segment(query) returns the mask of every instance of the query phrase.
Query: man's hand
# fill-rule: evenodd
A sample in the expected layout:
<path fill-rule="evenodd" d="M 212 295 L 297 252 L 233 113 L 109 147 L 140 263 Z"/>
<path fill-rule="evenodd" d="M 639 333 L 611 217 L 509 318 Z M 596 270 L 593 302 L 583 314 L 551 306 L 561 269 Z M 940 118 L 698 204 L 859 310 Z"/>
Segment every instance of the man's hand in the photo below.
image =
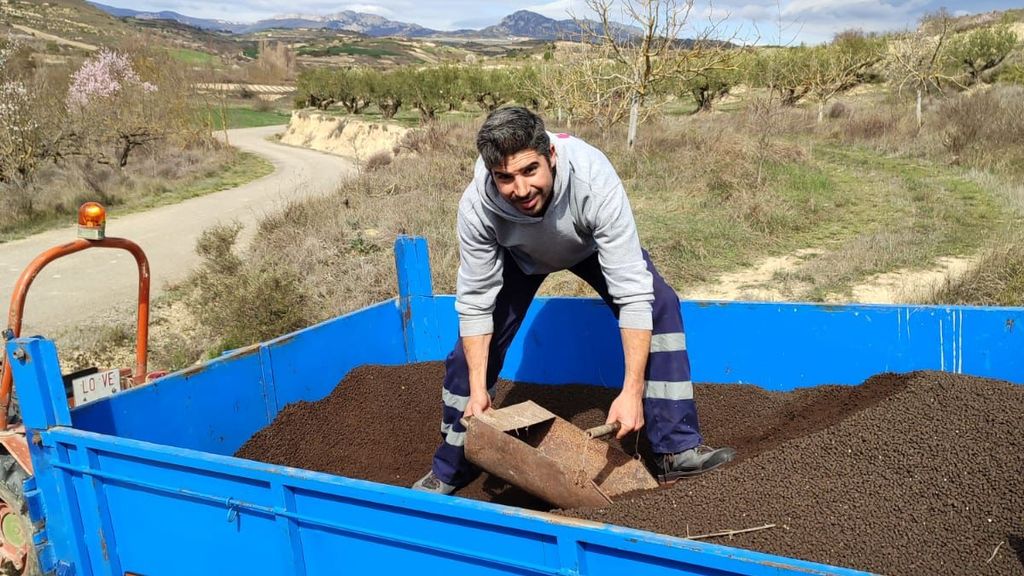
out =
<path fill-rule="evenodd" d="M 616 437 L 619 440 L 629 433 L 640 429 L 644 424 L 643 406 L 642 397 L 631 390 L 623 390 L 610 406 L 608 417 L 606 423 L 618 422 L 622 425 Z"/>
<path fill-rule="evenodd" d="M 481 395 L 471 395 L 463 416 L 466 418 L 478 415 L 490 408 L 491 404 L 491 399 L 489 394 L 485 393 Z"/>
<path fill-rule="evenodd" d="M 625 372 L 622 391 L 610 407 L 607 423 L 618 421 L 622 425 L 616 437 L 620 439 L 630 432 L 640 429 L 644 423 L 643 406 L 644 374 L 650 348 L 651 338 L 651 330 L 622 328 L 621 333 L 624 353 L 625 367 Z"/>

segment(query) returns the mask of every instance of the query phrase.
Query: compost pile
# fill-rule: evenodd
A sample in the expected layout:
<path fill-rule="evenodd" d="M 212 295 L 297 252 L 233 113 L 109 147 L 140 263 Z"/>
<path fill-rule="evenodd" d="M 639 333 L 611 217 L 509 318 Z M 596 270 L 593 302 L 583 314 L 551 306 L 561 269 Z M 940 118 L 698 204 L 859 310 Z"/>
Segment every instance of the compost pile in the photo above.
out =
<path fill-rule="evenodd" d="M 619 501 L 607 508 L 556 511 L 561 514 L 683 537 L 754 528 L 759 530 L 703 540 L 886 574 L 1024 574 L 1024 441 L 1019 427 L 1024 417 L 1024 387 L 1001 381 L 937 372 L 877 375 L 858 387 L 822 386 L 782 394 L 744 385 L 696 385 L 698 404 L 707 444 L 736 446 L 741 457 L 722 470 Z M 241 457 L 407 487 L 427 471 L 440 436 L 440 385 L 444 366 L 436 363 L 393 367 L 364 367 L 353 371 L 326 399 L 290 405 L 236 453 Z M 544 386 L 501 382 L 496 400 L 498 407 L 530 399 L 583 428 L 600 424 L 617 391 L 591 386 Z M 545 504 L 486 474 L 459 492 L 459 496 L 545 510 Z M 625 437 L 622 448 L 652 461 L 643 434 Z"/>

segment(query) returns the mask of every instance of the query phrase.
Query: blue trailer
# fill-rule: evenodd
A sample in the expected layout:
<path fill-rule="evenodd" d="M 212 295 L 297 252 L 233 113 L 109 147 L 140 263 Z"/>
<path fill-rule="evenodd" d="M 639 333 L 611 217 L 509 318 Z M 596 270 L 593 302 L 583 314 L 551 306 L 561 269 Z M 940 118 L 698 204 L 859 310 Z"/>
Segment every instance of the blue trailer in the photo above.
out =
<path fill-rule="evenodd" d="M 321 400 L 352 368 L 366 364 L 394 365 L 444 359 L 457 336 L 453 296 L 433 295 L 426 242 L 417 238 L 399 238 L 395 247 L 399 284 L 398 297 L 158 379 L 150 384 L 69 410 L 54 343 L 42 337 L 20 338 L 7 343 L 36 474 L 24 483 L 40 570 L 60 575 L 303 574 L 392 574 L 639 575 L 671 573 L 702 575 L 853 575 L 858 571 L 542 513 L 235 458 L 231 455 L 290 402 Z M 776 391 L 822 384 L 856 384 L 881 371 L 946 370 L 1022 382 L 1022 308 L 832 305 L 683 301 L 695 381 L 754 384 Z M 540 298 L 535 302 L 507 358 L 503 378 L 546 384 L 621 382 L 622 360 L 614 321 L 601 300 L 588 298 Z M 424 431 L 424 442 L 435 442 L 430 431 Z"/>

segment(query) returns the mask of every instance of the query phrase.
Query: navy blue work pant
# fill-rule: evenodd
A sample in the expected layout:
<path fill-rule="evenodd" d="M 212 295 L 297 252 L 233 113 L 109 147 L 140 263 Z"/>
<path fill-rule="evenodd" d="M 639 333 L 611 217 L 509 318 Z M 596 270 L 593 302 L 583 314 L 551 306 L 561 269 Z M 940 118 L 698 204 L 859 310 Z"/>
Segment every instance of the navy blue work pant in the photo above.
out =
<path fill-rule="evenodd" d="M 659 274 L 645 251 L 644 257 L 653 279 L 654 294 L 652 344 L 645 372 L 644 413 L 647 435 L 655 453 L 677 453 L 694 447 L 702 443 L 693 393 L 689 362 L 678 296 Z M 446 373 L 442 389 L 443 410 L 441 430 L 442 442 L 434 456 L 433 471 L 440 480 L 451 485 L 461 486 L 471 481 L 479 472 L 464 456 L 465 429 L 460 422 L 470 396 L 468 366 L 460 337 L 446 361 Z M 529 275 L 522 272 L 510 254 L 506 253 L 504 261 L 503 285 L 497 296 L 493 316 L 494 331 L 490 343 L 486 384 L 491 394 L 503 365 L 506 353 L 524 318 L 529 306 L 546 275 Z M 596 253 L 569 270 L 592 286 L 618 317 L 618 306 L 612 302 Z"/>

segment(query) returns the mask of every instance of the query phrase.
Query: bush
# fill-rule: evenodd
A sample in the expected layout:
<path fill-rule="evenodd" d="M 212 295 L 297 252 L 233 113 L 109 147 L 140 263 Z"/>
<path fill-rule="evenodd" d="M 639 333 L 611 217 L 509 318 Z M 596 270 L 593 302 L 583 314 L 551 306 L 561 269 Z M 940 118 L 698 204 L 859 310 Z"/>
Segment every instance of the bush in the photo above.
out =
<path fill-rule="evenodd" d="M 235 246 L 241 226 L 236 224 L 218 226 L 205 231 L 197 242 L 196 251 L 203 259 L 203 263 L 188 283 L 191 289 L 189 303 L 199 323 L 213 334 L 219 335 L 222 349 L 237 348 L 268 339 L 292 331 L 308 324 L 307 305 L 308 298 L 303 290 L 301 278 L 297 271 L 272 261 L 245 261 L 235 253 Z"/>
<path fill-rule="evenodd" d="M 899 128 L 899 118 L 888 110 L 881 110 L 873 109 L 851 116 L 843 126 L 843 131 L 846 138 L 856 141 L 874 141 L 890 136 L 897 132 Z"/>
<path fill-rule="evenodd" d="M 973 270 L 959 277 L 947 280 L 943 286 L 934 291 L 930 299 L 933 304 L 977 305 L 984 306 L 1024 306 L 1024 237 L 1018 235 L 1005 243 L 986 252 Z"/>
<path fill-rule="evenodd" d="M 827 113 L 828 118 L 833 120 L 842 118 L 846 118 L 851 115 L 851 111 L 849 107 L 841 102 L 835 102 L 830 107 Z"/>
<path fill-rule="evenodd" d="M 368 173 L 390 165 L 392 161 L 392 157 L 390 153 L 386 151 L 378 151 L 365 160 L 363 167 Z"/>
<path fill-rule="evenodd" d="M 943 136 L 942 143 L 955 162 L 988 167 L 995 166 L 1024 157 L 1024 86 L 996 86 L 991 88 L 969 92 L 946 102 L 937 115 L 940 121 L 939 127 Z"/>

